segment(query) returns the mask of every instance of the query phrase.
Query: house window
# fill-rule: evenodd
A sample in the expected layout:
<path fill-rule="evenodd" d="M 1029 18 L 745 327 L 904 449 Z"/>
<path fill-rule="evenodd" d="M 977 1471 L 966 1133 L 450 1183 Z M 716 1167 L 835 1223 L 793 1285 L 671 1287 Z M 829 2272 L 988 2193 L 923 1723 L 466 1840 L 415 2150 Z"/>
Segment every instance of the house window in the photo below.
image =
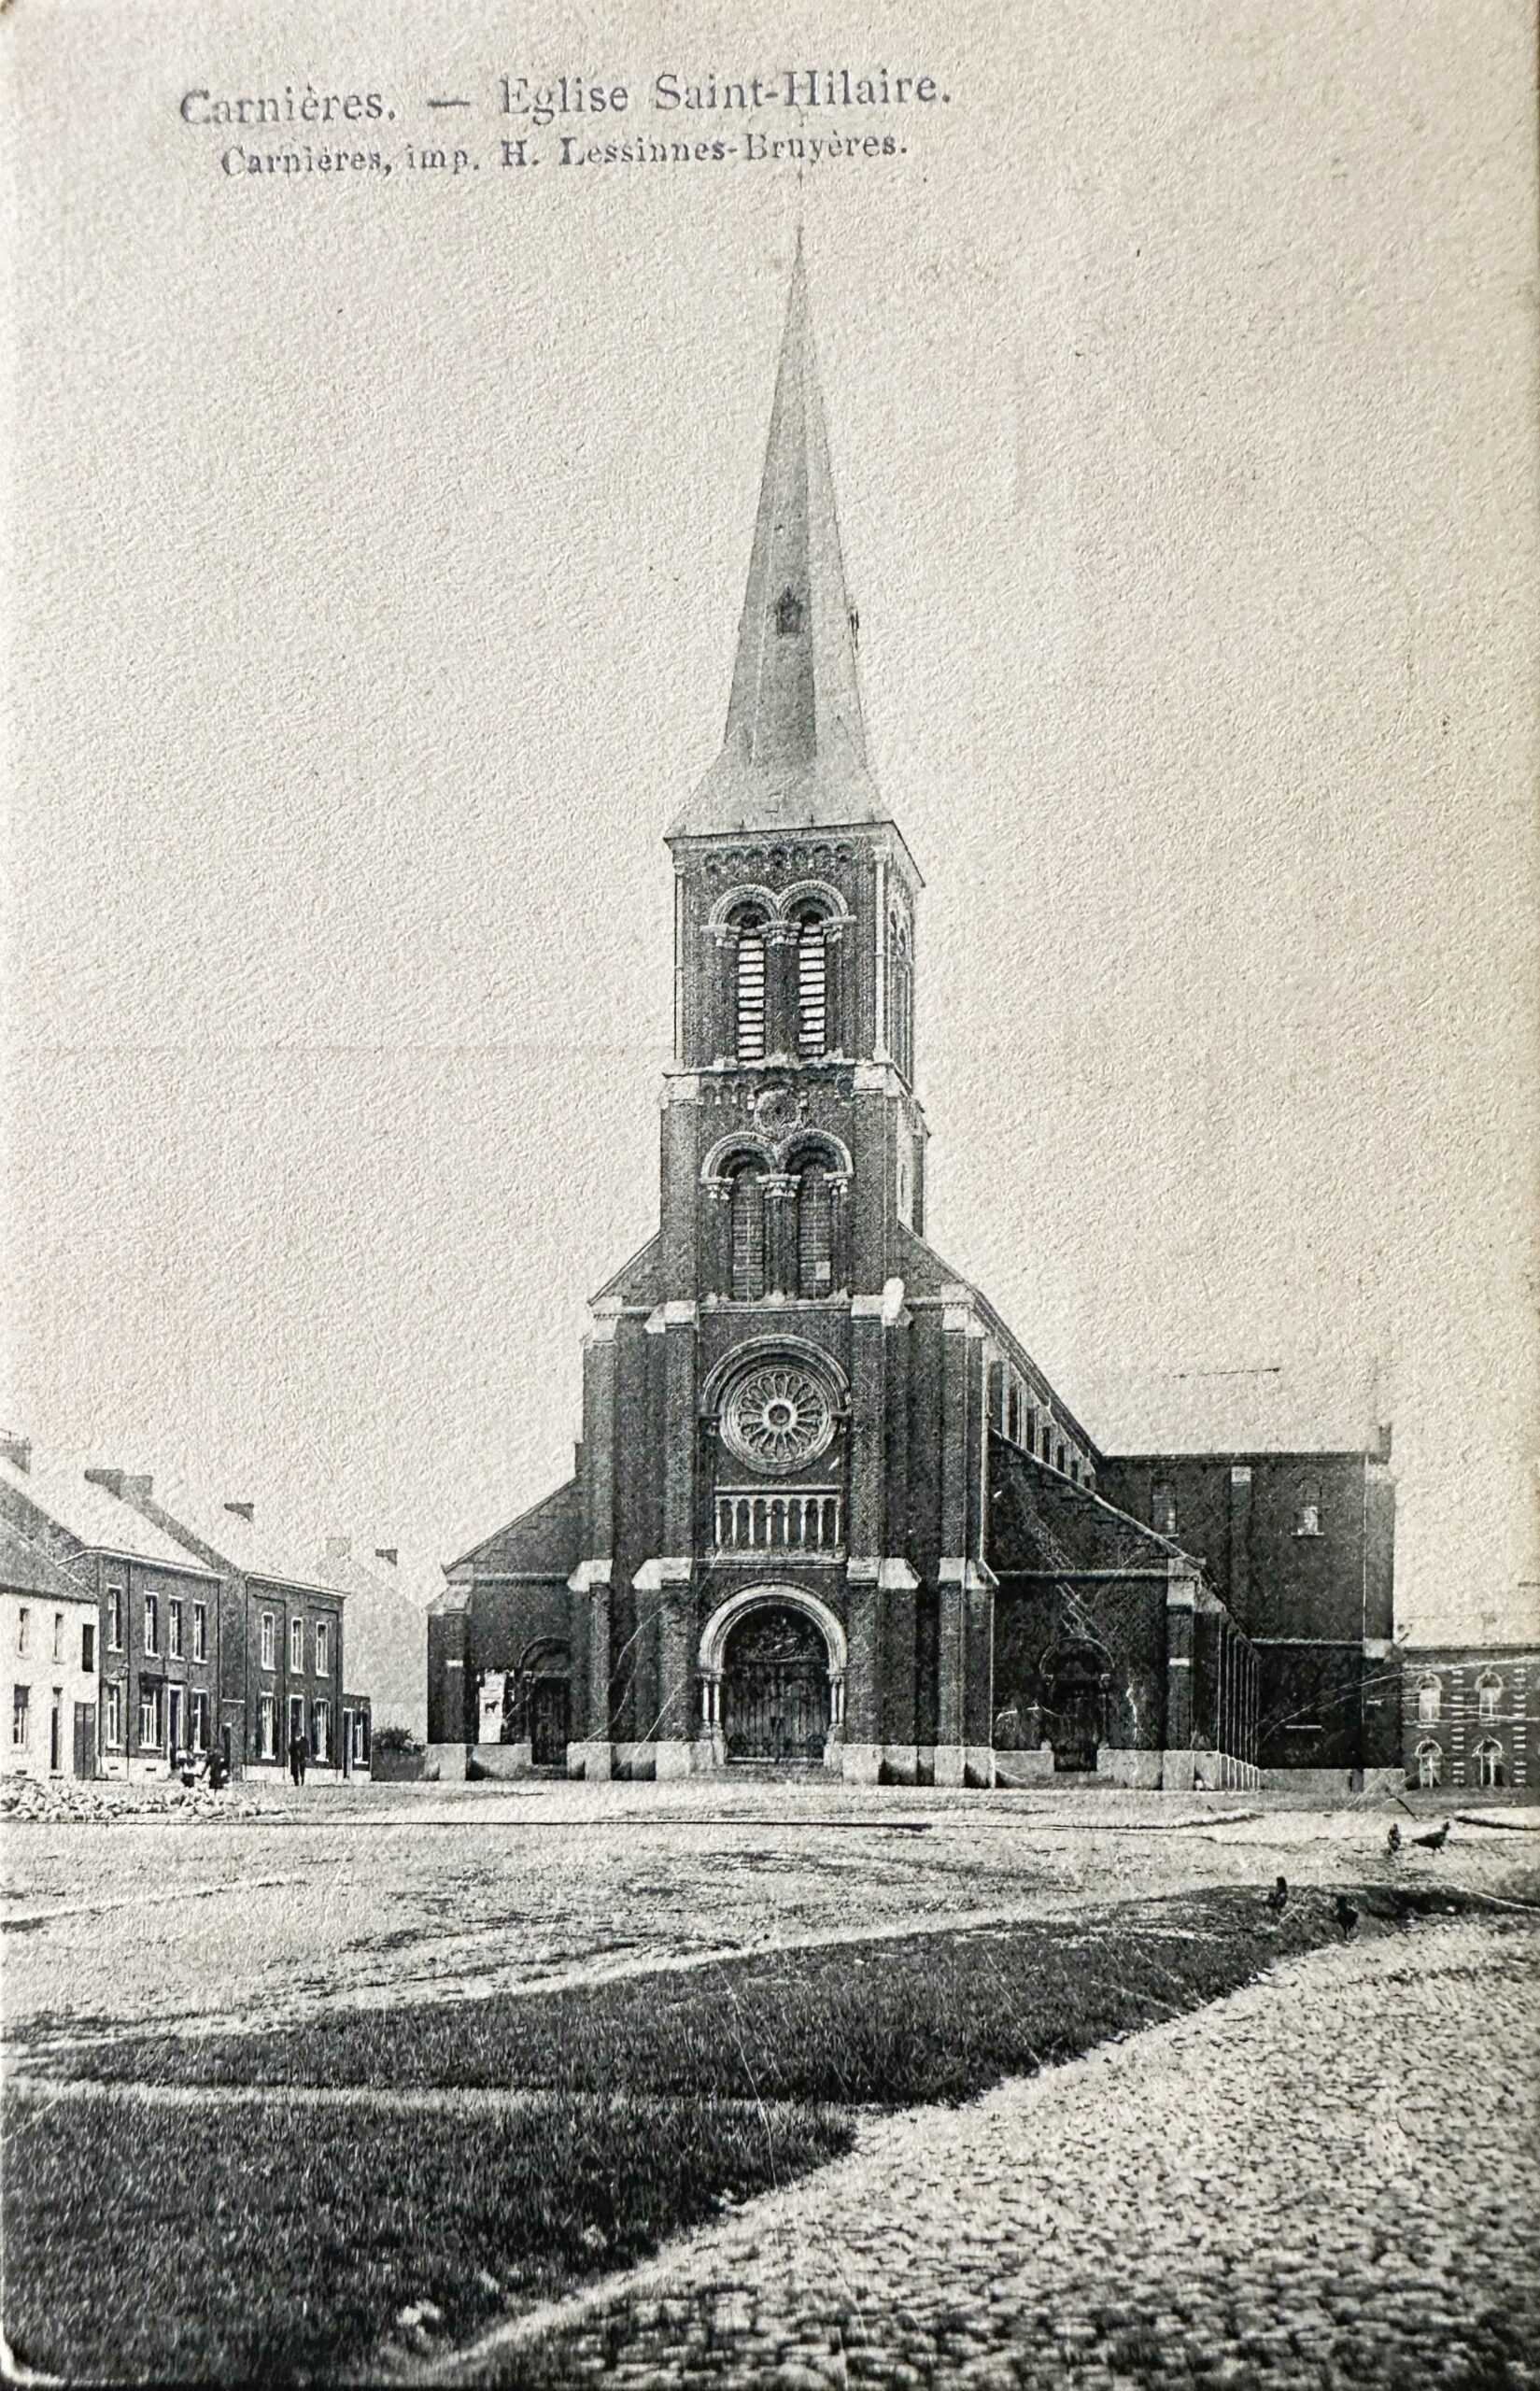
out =
<path fill-rule="evenodd" d="M 113 1748 L 121 1748 L 123 1742 L 123 1688 L 120 1682 L 112 1681 L 104 1688 L 104 1733 L 106 1744 Z"/>
<path fill-rule="evenodd" d="M 1441 1716 L 1441 1689 L 1439 1681 L 1434 1677 L 1424 1677 L 1419 1684 L 1417 1691 L 1417 1714 L 1419 1723 L 1428 1725 L 1438 1723 Z"/>
<path fill-rule="evenodd" d="M 259 1698 L 259 1744 L 260 1757 L 264 1760 L 276 1759 L 276 1705 L 275 1695 L 263 1692 Z"/>
<path fill-rule="evenodd" d="M 206 1751 L 209 1747 L 209 1709 L 207 1693 L 200 1690 L 192 1690 L 189 1697 L 188 1736 L 191 1748 L 196 1751 Z"/>
<path fill-rule="evenodd" d="M 1174 1492 L 1168 1484 L 1157 1483 L 1151 1493 L 1151 1522 L 1157 1533 L 1167 1535 L 1176 1535 L 1178 1526 L 1178 1512 Z"/>
<path fill-rule="evenodd" d="M 318 1621 L 315 1630 L 315 1668 L 317 1676 L 325 1677 L 331 1674 L 331 1632 L 329 1622 Z"/>
<path fill-rule="evenodd" d="M 1417 1783 L 1420 1788 L 1429 1789 L 1437 1787 L 1441 1780 L 1442 1751 L 1440 1746 L 1430 1738 L 1420 1743 L 1415 1753 Z"/>
<path fill-rule="evenodd" d="M 1501 1744 L 1494 1739 L 1485 1739 L 1477 1746 L 1473 1756 L 1476 1785 L 1484 1789 L 1497 1789 L 1505 1783 L 1504 1753 Z"/>
<path fill-rule="evenodd" d="M 312 1755 L 317 1761 L 325 1762 L 331 1759 L 331 1706 L 329 1702 L 320 1699 L 313 1705 Z"/>
<path fill-rule="evenodd" d="M 304 1620 L 296 1617 L 290 1621 L 290 1668 L 291 1673 L 300 1674 L 304 1672 Z"/>
<path fill-rule="evenodd" d="M 736 956 L 736 1050 L 739 1060 L 748 1062 L 763 1060 L 766 1050 L 766 945 L 762 923 L 757 918 L 740 927 Z"/>
<path fill-rule="evenodd" d="M 181 1600 L 173 1597 L 168 1604 L 168 1654 L 173 1657 L 181 1657 L 183 1652 L 184 1606 Z"/>
<path fill-rule="evenodd" d="M 360 1766 L 368 1764 L 368 1714 L 360 1709 L 352 1713 L 351 1736 L 351 1753 L 354 1763 Z"/>
<path fill-rule="evenodd" d="M 13 1689 L 12 1747 L 18 1750 L 25 1750 L 30 1741 L 30 1688 L 23 1684 L 16 1684 Z"/>
<path fill-rule="evenodd" d="M 207 1606 L 205 1602 L 194 1601 L 191 1611 L 191 1657 L 194 1662 L 203 1662 L 207 1660 Z"/>
<path fill-rule="evenodd" d="M 142 1750 L 160 1750 L 162 1743 L 161 1705 L 161 1688 L 157 1685 L 140 1687 L 138 1743 Z"/>
<path fill-rule="evenodd" d="M 1060 1473 L 1065 1472 L 1067 1461 L 1067 1449 L 1062 1440 L 1057 1444 L 1055 1466 Z"/>
<path fill-rule="evenodd" d="M 30 1607 L 24 1605 L 19 1607 L 18 1616 L 17 1650 L 18 1656 L 24 1656 L 28 1653 L 30 1639 Z"/>
<path fill-rule="evenodd" d="M 107 1648 L 120 1652 L 123 1648 L 126 1589 L 122 1584 L 114 1582 L 108 1585 L 106 1592 L 107 1623 Z"/>
<path fill-rule="evenodd" d="M 1321 1535 L 1319 1488 L 1308 1482 L 1302 1490 L 1295 1512 L 1293 1533 L 1299 1537 L 1316 1537 Z"/>
<path fill-rule="evenodd" d="M 94 1673 L 96 1665 L 96 1630 L 93 1623 L 84 1622 L 81 1628 L 81 1672 L 88 1675 Z"/>
<path fill-rule="evenodd" d="M 289 1703 L 289 1738 L 290 1745 L 297 1739 L 303 1741 L 304 1737 L 304 1703 L 302 1696 L 290 1696 Z"/>
<path fill-rule="evenodd" d="M 261 1665 L 263 1669 L 272 1670 L 276 1667 L 276 1617 L 272 1612 L 264 1611 L 261 1617 L 260 1647 L 261 1650 Z"/>
<path fill-rule="evenodd" d="M 157 1655 L 160 1648 L 159 1600 L 155 1595 L 146 1595 L 144 1605 L 144 1649 L 147 1654 Z"/>
<path fill-rule="evenodd" d="M 798 1044 L 802 1054 L 821 1055 L 827 1044 L 827 983 L 826 933 L 822 918 L 810 914 L 800 921 L 798 937 Z"/>
<path fill-rule="evenodd" d="M 1495 1675 L 1490 1673 L 1482 1676 L 1476 1682 L 1477 1715 L 1480 1719 L 1491 1719 L 1497 1718 L 1503 1680 Z"/>
<path fill-rule="evenodd" d="M 65 1618 L 64 1613 L 56 1611 L 53 1620 L 52 1647 L 51 1658 L 56 1663 L 63 1662 Z"/>

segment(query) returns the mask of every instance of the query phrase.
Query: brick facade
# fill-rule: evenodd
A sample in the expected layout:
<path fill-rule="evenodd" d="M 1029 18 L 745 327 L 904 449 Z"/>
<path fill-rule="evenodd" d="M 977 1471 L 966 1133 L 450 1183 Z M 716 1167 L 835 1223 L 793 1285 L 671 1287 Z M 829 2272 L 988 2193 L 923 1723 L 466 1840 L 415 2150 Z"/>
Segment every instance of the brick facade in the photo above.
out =
<path fill-rule="evenodd" d="M 1535 1760 L 1540 1749 L 1540 1647 L 1496 1645 L 1490 1647 L 1406 1647 L 1401 1655 L 1400 1716 L 1402 1758 L 1408 1785 L 1476 1790 L 1526 1788 L 1540 1780 Z"/>

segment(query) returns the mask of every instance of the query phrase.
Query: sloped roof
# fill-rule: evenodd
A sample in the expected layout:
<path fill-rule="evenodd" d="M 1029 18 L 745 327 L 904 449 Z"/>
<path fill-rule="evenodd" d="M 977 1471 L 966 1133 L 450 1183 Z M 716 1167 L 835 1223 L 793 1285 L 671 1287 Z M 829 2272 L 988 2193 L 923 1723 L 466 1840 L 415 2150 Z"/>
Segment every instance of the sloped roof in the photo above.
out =
<path fill-rule="evenodd" d="M 196 1576 L 215 1575 L 168 1535 L 108 1490 L 85 1478 L 85 1463 L 35 1458 L 31 1467 L 24 1470 L 9 1460 L 0 1456 L 0 1480 L 33 1502 L 39 1510 L 87 1548 Z"/>
<path fill-rule="evenodd" d="M 1360 1359 L 1264 1362 L 1255 1367 L 1208 1370 L 1086 1367 L 1077 1373 L 1081 1412 L 1095 1423 L 1099 1450 L 1110 1456 L 1154 1454 L 1187 1456 L 1282 1452 L 1363 1452 L 1374 1449 L 1384 1414 L 1373 1365 Z"/>
<path fill-rule="evenodd" d="M 268 1521 L 254 1505 L 256 1516 L 249 1521 L 219 1501 L 190 1489 L 176 1479 L 154 1479 L 152 1498 L 168 1518 L 219 1555 L 222 1565 L 261 1581 L 340 1594 L 341 1589 L 329 1583 L 316 1556 L 314 1541 L 291 1534 L 280 1523 Z"/>
<path fill-rule="evenodd" d="M 64 1566 L 30 1540 L 14 1523 L 0 1516 L 0 1588 L 9 1592 L 57 1599 L 85 1600 L 94 1605 L 95 1596 L 92 1588 L 68 1573 Z"/>

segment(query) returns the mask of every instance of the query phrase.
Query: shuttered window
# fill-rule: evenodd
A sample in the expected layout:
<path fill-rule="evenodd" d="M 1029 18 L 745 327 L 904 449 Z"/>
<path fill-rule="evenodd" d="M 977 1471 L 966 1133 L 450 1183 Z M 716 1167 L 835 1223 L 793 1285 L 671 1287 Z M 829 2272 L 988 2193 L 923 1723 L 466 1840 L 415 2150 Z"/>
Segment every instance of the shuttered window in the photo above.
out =
<path fill-rule="evenodd" d="M 798 1291 L 804 1298 L 829 1294 L 832 1281 L 830 1193 L 827 1171 L 822 1165 L 812 1164 L 804 1168 L 798 1180 Z"/>
<path fill-rule="evenodd" d="M 737 952 L 736 1014 L 736 1048 L 739 1060 L 753 1061 L 763 1059 L 766 1050 L 766 947 L 761 928 L 753 925 L 740 931 Z"/>
<path fill-rule="evenodd" d="M 733 1177 L 730 1200 L 730 1291 L 734 1300 L 757 1301 L 765 1292 L 765 1266 L 763 1194 L 759 1176 L 751 1168 L 742 1168 Z"/>
<path fill-rule="evenodd" d="M 805 1054 L 823 1054 L 827 1047 L 827 949 L 823 921 L 816 917 L 806 917 L 799 927 L 798 951 L 798 1048 Z"/>

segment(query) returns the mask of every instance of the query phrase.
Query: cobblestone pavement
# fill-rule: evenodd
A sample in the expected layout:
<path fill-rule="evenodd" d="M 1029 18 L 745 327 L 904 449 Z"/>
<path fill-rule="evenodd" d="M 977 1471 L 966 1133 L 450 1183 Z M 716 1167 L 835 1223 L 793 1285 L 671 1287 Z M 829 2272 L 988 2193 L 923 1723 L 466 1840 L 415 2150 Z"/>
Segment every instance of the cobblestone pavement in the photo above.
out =
<path fill-rule="evenodd" d="M 1535 2223 L 1540 2202 L 1534 2106 L 1540 2010 L 1534 1927 L 1519 1919 L 1430 1924 L 1399 1936 L 1313 1953 L 1218 2004 L 966 2106 L 868 2120 L 855 2153 L 784 2193 L 761 2199 L 617 2287 L 509 2329 L 435 2372 L 439 2380 L 529 2386 L 740 2385 L 787 2391 L 858 2384 L 1018 2391 L 1018 2386 L 1219 2385 L 1529 2385 L 1540 2381 Z"/>

